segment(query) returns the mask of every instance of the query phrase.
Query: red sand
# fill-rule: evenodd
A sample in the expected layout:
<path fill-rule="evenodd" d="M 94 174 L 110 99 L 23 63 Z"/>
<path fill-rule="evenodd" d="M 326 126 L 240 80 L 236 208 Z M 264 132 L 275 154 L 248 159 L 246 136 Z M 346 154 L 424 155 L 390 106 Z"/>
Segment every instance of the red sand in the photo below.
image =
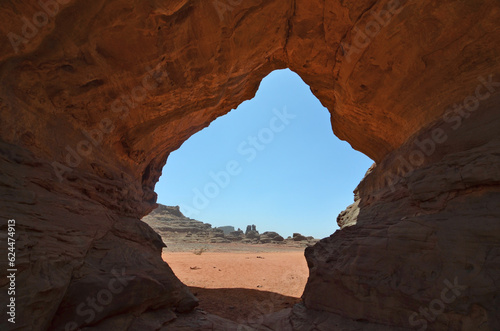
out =
<path fill-rule="evenodd" d="M 280 252 L 254 252 L 250 253 L 210 252 L 204 252 L 200 255 L 196 255 L 191 252 L 163 252 L 163 258 L 170 266 L 179 279 L 191 288 L 200 301 L 200 307 L 208 312 L 227 318 L 240 321 L 256 311 L 256 309 L 262 313 L 269 313 L 290 307 L 299 301 L 308 277 L 308 270 L 303 250 Z"/>
<path fill-rule="evenodd" d="M 164 253 L 163 258 L 170 266 L 179 279 L 189 286 L 205 288 L 235 288 L 258 289 L 273 292 L 292 297 L 301 297 L 308 275 L 308 268 L 302 251 L 298 252 L 226 253 L 219 253 L 205 252 L 200 255 L 196 255 L 191 252 L 177 253 Z"/>

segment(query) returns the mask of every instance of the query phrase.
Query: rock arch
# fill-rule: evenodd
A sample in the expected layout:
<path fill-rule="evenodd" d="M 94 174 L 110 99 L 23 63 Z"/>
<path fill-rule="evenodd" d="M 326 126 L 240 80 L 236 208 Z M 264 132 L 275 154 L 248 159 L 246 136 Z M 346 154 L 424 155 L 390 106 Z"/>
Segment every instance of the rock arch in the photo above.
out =
<path fill-rule="evenodd" d="M 396 327 L 411 327 L 433 322 L 436 329 L 467 328 L 481 324 L 487 329 L 498 329 L 499 226 L 499 111 L 499 6 L 495 0 L 461 2 L 403 1 L 218 1 L 177 0 L 173 1 L 51 1 L 34 4 L 4 2 L 0 7 L 3 40 L 0 54 L 1 100 L 1 219 L 17 219 L 18 308 L 19 327 L 32 329 L 63 328 L 69 324 L 106 327 L 107 323 L 153 329 L 151 308 L 188 312 L 196 301 L 160 259 L 161 239 L 137 220 L 155 207 L 154 185 L 169 154 L 187 138 L 256 93 L 260 80 L 273 70 L 287 67 L 299 74 L 331 114 L 334 133 L 377 162 L 357 189 L 356 202 L 338 221 L 353 224 L 305 252 L 312 272 L 304 296 L 304 309 L 296 308 L 290 317 L 296 330 L 314 321 L 351 323 L 352 319 Z M 437 321 L 430 321 L 418 311 L 440 297 L 446 282 L 456 280 L 466 294 L 449 301 Z M 89 294 L 105 290 L 120 279 L 127 290 L 117 293 L 103 314 L 86 301 Z M 91 314 L 74 314 L 81 303 Z M 447 112 L 456 103 L 464 106 Z"/>

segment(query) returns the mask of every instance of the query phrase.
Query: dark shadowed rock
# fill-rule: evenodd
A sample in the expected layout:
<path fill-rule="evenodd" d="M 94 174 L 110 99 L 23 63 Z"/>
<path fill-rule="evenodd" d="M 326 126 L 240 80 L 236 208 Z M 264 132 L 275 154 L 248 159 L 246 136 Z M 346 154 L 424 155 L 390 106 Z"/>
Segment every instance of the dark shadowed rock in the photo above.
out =
<path fill-rule="evenodd" d="M 284 238 L 277 233 L 275 232 L 263 232 L 260 237 L 260 241 L 263 242 L 263 240 L 269 240 L 269 242 L 283 242 L 284 240 Z"/>
<path fill-rule="evenodd" d="M 293 233 L 293 240 L 296 241 L 307 241 L 308 239 L 308 238 L 304 236 L 299 233 Z"/>

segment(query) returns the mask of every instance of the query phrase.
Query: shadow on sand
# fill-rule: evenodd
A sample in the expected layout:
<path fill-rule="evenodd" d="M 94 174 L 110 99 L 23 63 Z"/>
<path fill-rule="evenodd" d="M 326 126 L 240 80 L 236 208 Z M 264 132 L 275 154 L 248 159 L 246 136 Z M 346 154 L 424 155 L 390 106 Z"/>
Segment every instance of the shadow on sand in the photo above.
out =
<path fill-rule="evenodd" d="M 208 313 L 216 315 L 237 322 L 245 324 L 249 321 L 259 319 L 261 316 L 282 310 L 291 307 L 297 303 L 301 302 L 301 298 L 286 296 L 276 293 L 254 289 L 234 288 L 229 288 L 211 289 L 195 287 L 189 287 L 193 294 L 199 299 L 200 303 L 199 307 Z"/>

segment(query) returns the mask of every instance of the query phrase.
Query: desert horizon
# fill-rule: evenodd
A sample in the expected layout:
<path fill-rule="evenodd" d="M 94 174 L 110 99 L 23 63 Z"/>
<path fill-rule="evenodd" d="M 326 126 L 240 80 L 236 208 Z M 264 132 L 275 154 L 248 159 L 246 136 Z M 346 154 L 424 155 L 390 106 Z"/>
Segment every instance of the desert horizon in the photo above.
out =
<path fill-rule="evenodd" d="M 180 211 L 178 206 L 160 206 L 142 220 L 147 223 L 160 234 L 166 246 L 162 251 L 162 258 L 172 269 L 181 282 L 188 286 L 199 301 L 199 305 L 196 309 L 228 319 L 240 324 L 248 324 L 249 319 L 277 312 L 299 303 L 308 277 L 308 269 L 304 254 L 305 247 L 312 246 L 317 240 L 305 237 L 297 233 L 286 240 L 277 233 L 264 232 L 260 235 L 256 225 L 248 225 L 245 232 L 235 230 L 233 226 L 214 227 L 203 222 L 185 217 Z"/>

